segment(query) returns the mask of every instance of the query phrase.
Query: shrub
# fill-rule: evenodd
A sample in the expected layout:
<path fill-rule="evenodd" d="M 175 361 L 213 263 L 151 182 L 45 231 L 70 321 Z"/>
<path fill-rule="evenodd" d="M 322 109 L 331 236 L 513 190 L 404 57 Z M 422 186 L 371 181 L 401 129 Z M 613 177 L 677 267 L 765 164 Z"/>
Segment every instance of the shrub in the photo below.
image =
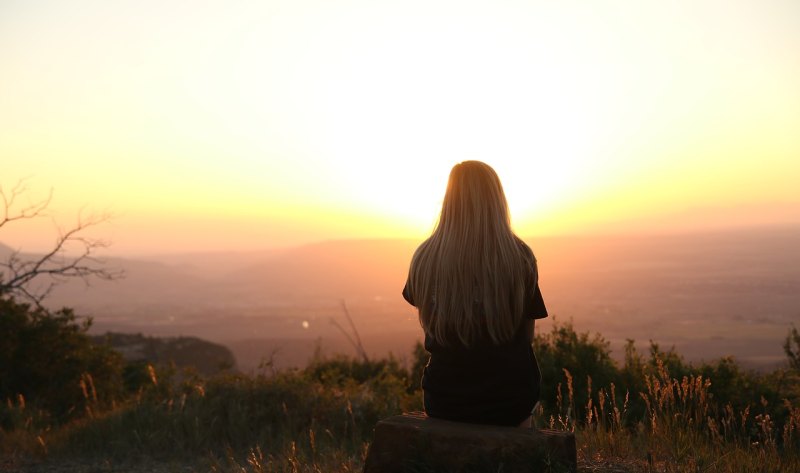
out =
<path fill-rule="evenodd" d="M 19 303 L 10 297 L 0 297 L 0 367 L 0 401 L 24 399 L 28 406 L 43 409 L 59 421 L 78 416 L 107 405 L 122 396 L 122 356 L 107 348 L 93 344 L 86 332 L 92 323 L 89 319 L 79 323 L 73 311 L 65 308 L 52 313 L 40 308 L 32 308 L 29 304 Z M 3 402 L 4 408 L 9 409 L 10 402 Z M 9 424 L 2 428 L 12 428 Z"/>
<path fill-rule="evenodd" d="M 618 381 L 619 371 L 610 356 L 609 343 L 600 334 L 577 333 L 571 323 L 561 324 L 555 323 L 549 333 L 535 335 L 534 348 L 542 375 L 541 403 L 546 410 L 554 409 L 560 396 L 566 396 L 566 393 L 559 394 L 561 390 L 572 389 L 575 403 L 572 409 L 585 407 L 592 386 L 608 386 L 611 382 Z M 566 370 L 569 387 L 560 381 L 564 379 Z"/>
<path fill-rule="evenodd" d="M 360 360 L 347 357 L 342 355 L 329 358 L 315 357 L 304 371 L 311 379 L 326 385 L 341 385 L 349 381 L 360 383 L 390 375 L 402 381 L 405 387 L 410 384 L 408 371 L 393 357 L 377 360 Z"/>

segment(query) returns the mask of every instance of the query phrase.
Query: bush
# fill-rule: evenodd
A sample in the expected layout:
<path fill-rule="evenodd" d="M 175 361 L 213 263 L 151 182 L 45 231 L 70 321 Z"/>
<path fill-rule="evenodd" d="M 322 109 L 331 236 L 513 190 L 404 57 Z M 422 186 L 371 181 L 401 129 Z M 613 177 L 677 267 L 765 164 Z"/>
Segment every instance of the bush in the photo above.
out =
<path fill-rule="evenodd" d="M 16 400 L 29 406 L 43 409 L 59 422 L 109 405 L 116 399 L 120 398 L 123 392 L 121 355 L 105 347 L 94 345 L 87 334 L 91 321 L 78 322 L 73 311 L 65 308 L 52 313 L 40 308 L 32 308 L 29 304 L 17 303 L 12 297 L 0 297 L 0 368 L 0 400 Z M 8 429 L 13 427 L 5 416 L 0 417 L 5 419 L 3 428 Z M 5 402 L 0 409 L 10 409 L 10 402 Z"/>
<path fill-rule="evenodd" d="M 423 408 L 417 379 L 429 356 L 418 343 L 408 370 L 394 359 L 370 360 L 316 357 L 306 369 L 279 371 L 269 375 L 249 376 L 224 372 L 208 378 L 177 372 L 174 368 L 144 364 L 128 366 L 128 381 L 135 389 L 124 402 L 107 411 L 52 428 L 30 428 L 31 413 L 19 402 L 12 400 L 6 410 L 20 428 L 13 432 L 0 431 L 0 452 L 76 454 L 84 458 L 125 461 L 147 458 L 211 462 L 197 469 L 224 471 L 360 471 L 374 424 L 381 418 Z M 538 426 L 574 430 L 585 469 L 620 460 L 620 465 L 639 470 L 664 470 L 665 465 L 687 465 L 675 471 L 796 471 L 800 461 L 800 410 L 796 394 L 800 384 L 793 370 L 779 370 L 764 376 L 741 370 L 731 357 L 694 367 L 671 350 L 664 352 L 652 343 L 648 355 L 639 354 L 630 340 L 622 368 L 610 360 L 608 343 L 599 335 L 579 334 L 567 323 L 537 336 L 538 355 L 545 381 L 542 389 L 544 409 L 535 415 Z M 557 399 L 560 383 L 562 399 Z M 572 383 L 572 396 L 566 391 Z"/>
<path fill-rule="evenodd" d="M 575 404 L 572 411 L 586 405 L 591 388 L 590 383 L 596 387 L 607 386 L 612 382 L 619 382 L 619 371 L 610 356 L 609 343 L 600 334 L 577 333 L 571 323 L 563 324 L 556 323 L 549 333 L 535 334 L 534 349 L 542 375 L 541 403 L 546 410 L 553 410 L 557 404 L 560 390 L 563 397 L 567 397 L 566 390 L 571 389 Z M 563 379 L 568 385 L 561 382 Z"/>
<path fill-rule="evenodd" d="M 393 376 L 403 382 L 404 386 L 408 386 L 410 383 L 408 371 L 400 365 L 398 361 L 392 357 L 378 360 L 358 360 L 341 355 L 328 359 L 315 357 L 304 371 L 312 379 L 328 386 L 341 385 L 347 382 L 365 383 L 370 380 L 388 376 Z"/>

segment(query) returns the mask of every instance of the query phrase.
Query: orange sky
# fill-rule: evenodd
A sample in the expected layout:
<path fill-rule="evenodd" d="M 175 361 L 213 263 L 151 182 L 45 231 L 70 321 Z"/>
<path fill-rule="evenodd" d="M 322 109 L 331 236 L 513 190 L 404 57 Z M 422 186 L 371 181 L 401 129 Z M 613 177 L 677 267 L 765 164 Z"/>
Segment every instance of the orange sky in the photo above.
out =
<path fill-rule="evenodd" d="M 55 192 L 50 216 L 67 227 L 80 212 L 110 211 L 118 216 L 94 234 L 114 241 L 113 252 L 134 253 L 210 249 L 246 249 L 282 246 L 330 238 L 373 237 L 422 237 L 432 229 L 450 166 L 464 159 L 482 159 L 495 167 L 505 185 L 518 231 L 526 236 L 560 233 L 668 231 L 742 224 L 800 222 L 800 7 L 797 1 L 584 2 L 478 1 L 287 0 L 250 2 L 6 1 L 0 5 L 0 182 L 5 190 L 27 176 L 29 200 Z M 31 249 L 43 248 L 54 238 L 52 219 L 3 227 L 0 242 Z"/>

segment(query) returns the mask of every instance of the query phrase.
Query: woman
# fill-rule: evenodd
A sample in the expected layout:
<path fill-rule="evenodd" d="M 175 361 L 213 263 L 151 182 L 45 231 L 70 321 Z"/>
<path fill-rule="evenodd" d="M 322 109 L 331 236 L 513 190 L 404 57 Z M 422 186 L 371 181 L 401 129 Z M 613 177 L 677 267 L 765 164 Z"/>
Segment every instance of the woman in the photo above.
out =
<path fill-rule="evenodd" d="M 438 223 L 432 235 L 419 246 L 413 256 L 403 295 L 407 301 L 418 308 L 420 321 L 425 333 L 425 348 L 431 354 L 422 379 L 425 409 L 428 416 L 464 422 L 530 427 L 531 412 L 538 399 L 541 377 L 532 346 L 535 319 L 547 317 L 547 312 L 539 289 L 536 260 L 531 250 L 511 229 L 507 202 L 498 176 L 490 166 L 478 161 L 465 161 L 454 166 L 451 171 Z"/>

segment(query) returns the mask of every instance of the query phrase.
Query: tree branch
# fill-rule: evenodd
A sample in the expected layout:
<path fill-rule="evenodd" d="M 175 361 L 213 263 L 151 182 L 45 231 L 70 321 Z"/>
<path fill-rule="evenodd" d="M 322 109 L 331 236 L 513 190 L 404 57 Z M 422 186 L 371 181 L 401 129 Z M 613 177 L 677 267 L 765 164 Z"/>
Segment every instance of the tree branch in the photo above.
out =
<path fill-rule="evenodd" d="M 32 302 L 40 307 L 43 300 L 50 295 L 54 287 L 72 278 L 80 278 L 88 287 L 90 279 L 113 280 L 124 276 L 123 270 L 108 268 L 104 260 L 96 257 L 97 252 L 108 247 L 110 243 L 104 240 L 91 238 L 84 235 L 86 230 L 112 219 L 110 214 L 96 215 L 85 218 L 79 214 L 77 223 L 67 230 L 59 229 L 57 237 L 51 249 L 40 255 L 24 255 L 18 250 L 12 251 L 5 262 L 0 261 L 0 294 L 6 293 L 19 296 Z M 16 210 L 13 207 L 19 196 L 27 190 L 23 180 L 17 183 L 8 195 L 0 186 L 0 199 L 3 215 L 0 221 L 0 228 L 6 224 L 17 220 L 32 219 L 43 216 L 52 199 L 52 189 L 46 199 L 40 200 Z M 34 284 L 43 280 L 43 284 Z"/>
<path fill-rule="evenodd" d="M 12 221 L 24 219 L 30 219 L 42 216 L 52 200 L 53 192 L 51 188 L 47 197 L 39 201 L 36 201 L 25 206 L 13 213 L 13 207 L 18 197 L 28 190 L 27 186 L 24 182 L 28 179 L 22 179 L 11 189 L 10 195 L 6 193 L 2 186 L 0 186 L 0 200 L 2 200 L 2 206 L 3 216 L 0 220 L 0 228 Z"/>
<path fill-rule="evenodd" d="M 369 360 L 360 338 L 359 334 L 355 325 L 353 322 L 346 305 L 345 301 L 342 299 L 340 302 L 345 315 L 353 332 L 355 338 L 351 337 L 343 327 L 333 318 L 330 319 L 332 324 L 338 328 L 345 336 L 350 343 L 354 348 L 358 356 L 362 358 L 364 362 L 368 362 Z"/>

